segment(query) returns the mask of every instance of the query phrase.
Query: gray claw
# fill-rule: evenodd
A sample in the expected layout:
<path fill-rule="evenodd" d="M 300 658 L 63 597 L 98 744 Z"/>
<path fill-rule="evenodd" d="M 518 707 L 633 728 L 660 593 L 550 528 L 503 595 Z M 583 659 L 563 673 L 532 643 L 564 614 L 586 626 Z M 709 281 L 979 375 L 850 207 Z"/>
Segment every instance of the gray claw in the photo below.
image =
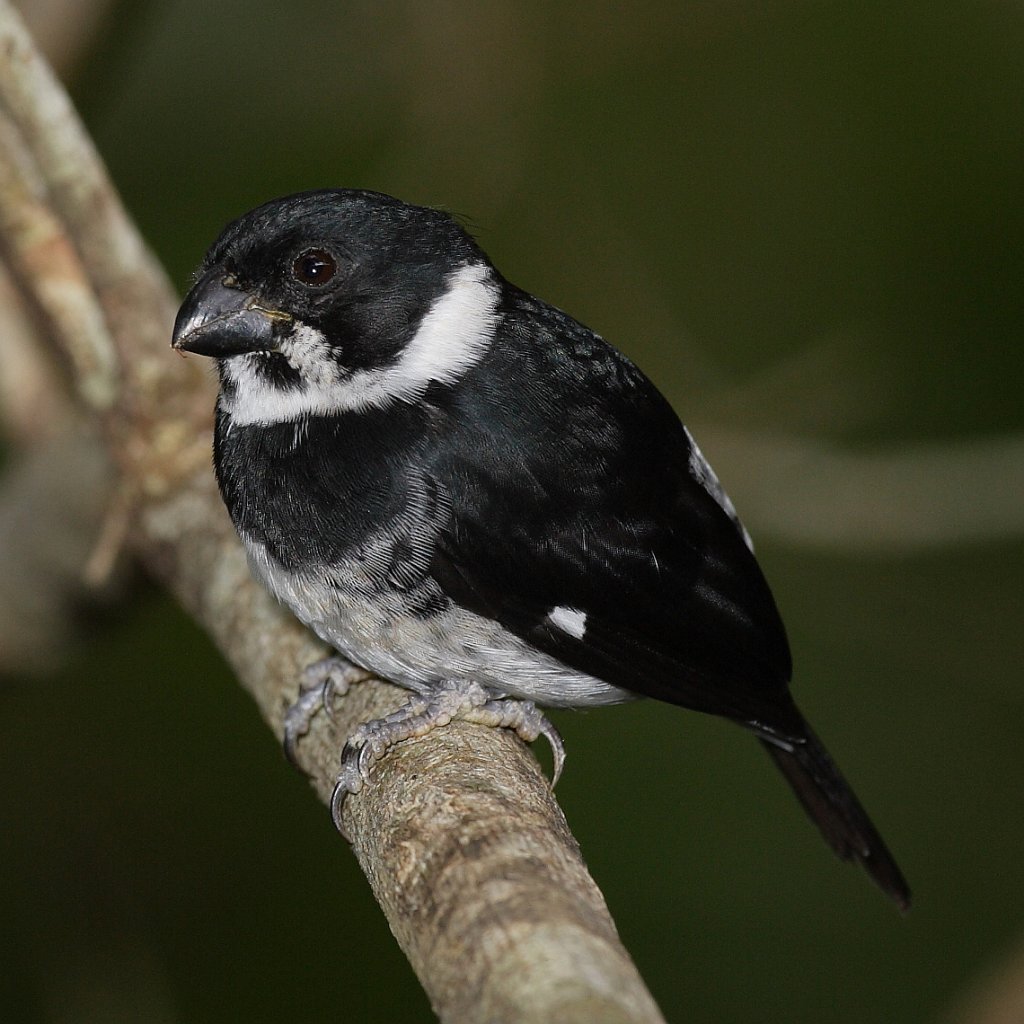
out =
<path fill-rule="evenodd" d="M 413 695 L 405 705 L 387 716 L 359 726 L 348 739 L 342 753 L 341 768 L 331 795 L 330 810 L 335 826 L 346 840 L 352 841 L 341 821 L 347 795 L 357 793 L 370 782 L 373 767 L 395 743 L 423 735 L 458 718 L 484 725 L 512 729 L 528 744 L 543 735 L 551 747 L 553 759 L 551 787 L 556 785 L 563 771 L 566 755 L 563 741 L 557 729 L 532 702 L 493 697 L 476 683 L 446 683 L 430 693 Z"/>
<path fill-rule="evenodd" d="M 553 765 L 550 786 L 553 790 L 561 776 L 566 758 L 565 746 L 560 734 L 554 725 L 533 702 L 504 698 L 490 700 L 481 706 L 465 711 L 462 716 L 469 720 L 492 726 L 510 728 L 528 745 L 541 736 L 546 739 L 552 751 Z"/>
<path fill-rule="evenodd" d="M 300 739 L 308 733 L 313 717 L 322 710 L 332 718 L 334 701 L 346 694 L 352 684 L 369 678 L 371 674 L 336 654 L 305 667 L 302 674 L 303 679 L 298 698 L 285 712 L 283 732 L 283 747 L 286 758 L 293 766 L 302 770 L 297 758 L 297 746 Z"/>
<path fill-rule="evenodd" d="M 365 748 L 356 749 L 346 744 L 342 756 L 342 767 L 337 778 L 330 799 L 330 810 L 333 822 L 337 830 L 345 840 L 351 843 L 351 837 L 344 826 L 342 816 L 345 803 L 348 796 L 359 792 L 367 779 L 361 767 L 358 763 Z M 358 762 L 354 766 L 353 761 Z"/>
<path fill-rule="evenodd" d="M 359 775 L 364 783 L 369 783 L 370 771 L 375 758 L 373 748 L 368 744 L 361 747 L 358 751 L 355 758 L 356 767 Z"/>
<path fill-rule="evenodd" d="M 554 790 L 562 774 L 566 759 L 566 752 L 563 740 L 558 730 L 551 722 L 544 718 L 539 734 L 547 740 L 551 749 L 553 758 L 552 776 L 549 787 Z"/>
<path fill-rule="evenodd" d="M 299 739 L 308 733 L 312 719 L 322 705 L 322 686 L 301 690 L 297 700 L 286 710 L 283 727 L 283 750 L 288 761 L 296 768 L 300 768 L 297 759 L 297 746 Z"/>

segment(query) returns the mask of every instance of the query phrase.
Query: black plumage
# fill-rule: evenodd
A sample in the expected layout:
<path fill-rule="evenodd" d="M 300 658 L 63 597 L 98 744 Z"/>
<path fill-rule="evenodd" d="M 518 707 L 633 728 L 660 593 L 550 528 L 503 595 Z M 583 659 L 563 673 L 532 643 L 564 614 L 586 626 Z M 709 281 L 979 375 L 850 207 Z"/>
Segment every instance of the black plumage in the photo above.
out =
<path fill-rule="evenodd" d="M 220 358 L 222 383 L 214 459 L 222 495 L 251 554 L 257 550 L 269 585 L 304 616 L 295 588 L 323 586 L 338 598 L 337 622 L 324 625 L 307 611 L 304 618 L 347 655 L 368 649 L 350 608 L 348 576 L 363 576 L 399 621 L 390 636 L 420 636 L 409 624 L 468 612 L 515 639 L 515 658 L 532 649 L 577 674 L 580 687 L 564 694 L 509 681 L 509 691 L 550 704 L 587 704 L 587 680 L 732 719 L 755 732 L 837 854 L 860 861 L 897 904 L 908 906 L 909 890 L 887 848 L 789 695 L 791 664 L 786 635 L 772 595 L 731 506 L 670 405 L 633 363 L 582 324 L 506 282 L 452 218 L 374 193 L 334 190 L 280 199 L 231 224 L 211 250 L 176 325 L 176 345 Z M 400 653 L 412 689 L 433 686 L 439 658 L 410 642 Z M 437 304 L 464 291 L 463 306 Z M 317 590 L 317 608 L 331 602 Z"/>

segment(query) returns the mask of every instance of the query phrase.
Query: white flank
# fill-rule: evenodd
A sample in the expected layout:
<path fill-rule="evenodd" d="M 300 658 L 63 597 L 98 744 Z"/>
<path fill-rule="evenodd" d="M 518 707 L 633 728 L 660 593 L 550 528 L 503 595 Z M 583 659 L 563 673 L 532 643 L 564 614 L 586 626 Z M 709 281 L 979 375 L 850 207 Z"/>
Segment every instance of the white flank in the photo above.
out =
<path fill-rule="evenodd" d="M 585 633 L 587 616 L 585 612 L 566 606 L 557 606 L 548 613 L 547 618 L 550 623 L 568 635 L 578 640 L 582 639 Z"/>
<path fill-rule="evenodd" d="M 433 382 L 453 383 L 484 356 L 497 330 L 499 290 L 486 264 L 475 264 L 460 268 L 447 278 L 447 290 L 434 301 L 395 364 L 348 375 L 330 351 L 323 333 L 300 322 L 292 335 L 281 343 L 280 352 L 301 375 L 304 384 L 295 388 L 279 388 L 263 379 L 255 365 L 262 355 L 246 355 L 226 360 L 226 372 L 236 386 L 231 398 L 221 398 L 235 425 L 266 425 L 294 420 L 307 416 L 385 407 L 395 401 L 415 402 Z"/>
<path fill-rule="evenodd" d="M 753 551 L 752 538 L 740 520 L 732 502 L 719 481 L 714 471 L 704 456 L 689 430 L 684 426 L 684 430 L 691 446 L 689 465 L 691 474 L 715 500 L 735 524 L 748 548 Z"/>
<path fill-rule="evenodd" d="M 321 571 L 293 573 L 280 566 L 259 543 L 243 535 L 251 566 L 257 577 L 312 630 L 349 660 L 417 693 L 431 694 L 443 680 L 474 681 L 496 695 L 511 696 L 555 707 L 588 707 L 615 704 L 633 699 L 636 695 L 566 665 L 504 629 L 497 622 L 453 605 L 426 617 L 410 608 L 409 595 L 396 588 L 381 588 L 380 579 L 367 571 L 367 563 L 362 554 Z M 363 552 L 371 554 L 381 546 L 392 548 L 394 533 L 385 528 L 376 538 L 369 538 Z M 570 608 L 560 608 L 573 617 L 583 614 Z"/>

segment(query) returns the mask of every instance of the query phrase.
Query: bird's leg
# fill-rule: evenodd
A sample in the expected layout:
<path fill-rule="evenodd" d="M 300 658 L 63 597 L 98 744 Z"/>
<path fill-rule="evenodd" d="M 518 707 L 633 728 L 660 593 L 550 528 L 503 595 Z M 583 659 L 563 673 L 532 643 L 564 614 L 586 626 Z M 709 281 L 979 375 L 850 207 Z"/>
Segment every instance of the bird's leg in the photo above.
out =
<path fill-rule="evenodd" d="M 308 733 L 313 717 L 322 710 L 331 716 L 334 701 L 347 693 L 351 685 L 371 677 L 371 673 L 355 665 L 339 655 L 333 655 L 313 663 L 303 670 L 298 698 L 287 710 L 284 717 L 283 749 L 286 757 L 293 766 L 298 767 L 296 747 L 300 738 Z"/>
<path fill-rule="evenodd" d="M 487 726 L 512 729 L 528 744 L 543 735 L 550 745 L 554 757 L 552 787 L 558 782 L 565 760 L 565 748 L 560 734 L 533 702 L 493 697 L 481 686 L 472 682 L 448 682 L 428 694 L 415 694 L 405 705 L 386 717 L 363 724 L 349 737 L 342 754 L 342 765 L 331 799 L 331 812 L 335 825 L 344 838 L 348 838 L 342 823 L 342 811 L 347 795 L 357 793 L 369 779 L 371 769 L 393 745 L 407 739 L 420 737 L 457 719 Z"/>

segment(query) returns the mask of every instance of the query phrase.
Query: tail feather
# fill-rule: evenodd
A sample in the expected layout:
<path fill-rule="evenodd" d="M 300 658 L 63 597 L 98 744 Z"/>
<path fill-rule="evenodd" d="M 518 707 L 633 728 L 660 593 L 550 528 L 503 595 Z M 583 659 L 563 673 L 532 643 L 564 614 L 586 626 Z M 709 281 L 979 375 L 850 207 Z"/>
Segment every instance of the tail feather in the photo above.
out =
<path fill-rule="evenodd" d="M 859 861 L 882 890 L 905 912 L 909 908 L 911 899 L 909 887 L 894 859 L 853 792 L 826 750 L 808 726 L 804 723 L 804 739 L 785 746 L 762 735 L 762 743 L 788 782 L 807 813 L 840 858 L 847 861 Z"/>

